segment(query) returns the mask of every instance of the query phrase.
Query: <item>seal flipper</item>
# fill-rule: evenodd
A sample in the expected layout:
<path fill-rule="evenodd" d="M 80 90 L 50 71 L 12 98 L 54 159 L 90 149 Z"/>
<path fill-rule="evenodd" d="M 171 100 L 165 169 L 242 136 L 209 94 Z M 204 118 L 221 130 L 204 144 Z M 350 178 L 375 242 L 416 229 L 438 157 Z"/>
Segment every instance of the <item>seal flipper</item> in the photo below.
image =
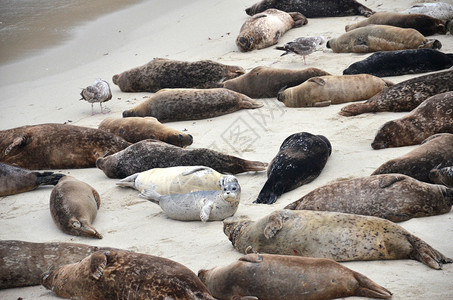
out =
<path fill-rule="evenodd" d="M 363 297 L 374 298 L 384 298 L 382 299 L 390 298 L 392 297 L 392 293 L 383 287 L 377 284 L 371 280 L 367 277 L 359 273 L 355 272 L 354 273 L 354 277 L 357 281 L 360 284 L 355 292 L 355 295 Z"/>
<path fill-rule="evenodd" d="M 15 148 L 21 147 L 26 145 L 28 139 L 26 135 L 25 135 L 18 137 L 14 139 L 12 143 L 5 149 L 4 155 L 6 156 Z"/>
<path fill-rule="evenodd" d="M 246 109 L 254 109 L 259 108 L 264 106 L 264 104 L 258 102 L 248 97 L 244 98 L 243 98 L 240 103 L 240 107 Z"/>
<path fill-rule="evenodd" d="M 382 189 L 389 187 L 395 183 L 401 181 L 406 180 L 404 179 L 408 178 L 402 175 L 387 175 L 379 181 L 379 188 L 383 188 Z"/>
<path fill-rule="evenodd" d="M 339 113 L 340 115 L 348 117 L 370 112 L 376 112 L 375 106 L 368 102 L 364 102 L 366 103 L 353 103 L 343 107 Z"/>
<path fill-rule="evenodd" d="M 209 216 L 212 210 L 214 203 L 211 201 L 207 201 L 209 202 L 206 202 L 200 211 L 200 218 L 203 223 L 205 223 L 209 220 Z"/>
<path fill-rule="evenodd" d="M 148 200 L 154 203 L 159 204 L 159 198 L 162 196 L 153 189 L 146 189 L 138 195 L 140 196 L 140 197 Z"/>
<path fill-rule="evenodd" d="M 239 257 L 239 261 L 241 261 L 253 263 L 259 263 L 263 262 L 263 257 L 259 254 L 255 253 L 253 254 L 248 254 L 240 258 Z"/>
<path fill-rule="evenodd" d="M 264 232 L 264 236 L 268 239 L 273 238 L 283 227 L 283 218 L 280 213 L 277 211 L 269 215 L 268 222 L 265 227 Z"/>
<path fill-rule="evenodd" d="M 33 172 L 36 176 L 36 184 L 39 185 L 56 185 L 61 178 L 65 176 L 64 174 L 59 174 L 52 172 Z"/>
<path fill-rule="evenodd" d="M 210 168 L 205 166 L 197 166 L 186 169 L 182 174 L 184 176 L 185 176 L 201 171 L 210 171 Z"/>
<path fill-rule="evenodd" d="M 97 239 L 101 239 L 104 237 L 87 221 L 84 220 L 80 221 L 81 226 L 78 230 L 82 233 L 83 236 L 94 237 L 99 238 Z"/>
<path fill-rule="evenodd" d="M 125 178 L 120 180 L 120 181 L 115 184 L 122 187 L 128 187 L 135 188 L 135 181 L 136 179 L 139 175 L 139 173 L 135 173 L 135 174 L 129 176 Z"/>
<path fill-rule="evenodd" d="M 274 183 L 273 181 L 267 180 L 259 194 L 257 198 L 253 203 L 264 204 L 272 204 L 276 202 L 279 196 L 283 195 L 283 187 L 282 185 L 278 183 Z"/>
<path fill-rule="evenodd" d="M 442 269 L 442 264 L 449 263 L 453 263 L 453 260 L 443 255 L 443 254 L 436 250 L 416 236 L 407 233 L 406 237 L 413 248 L 412 252 L 410 254 L 410 258 L 417 260 L 423 263 L 432 268 L 437 270 Z"/>
<path fill-rule="evenodd" d="M 107 258 L 106 254 L 109 254 L 109 252 L 103 253 L 105 252 L 99 251 L 97 252 L 96 252 L 91 255 L 90 268 L 90 276 L 97 280 L 101 279 L 100 278 L 103 274 L 104 269 L 106 268 L 107 262 Z"/>

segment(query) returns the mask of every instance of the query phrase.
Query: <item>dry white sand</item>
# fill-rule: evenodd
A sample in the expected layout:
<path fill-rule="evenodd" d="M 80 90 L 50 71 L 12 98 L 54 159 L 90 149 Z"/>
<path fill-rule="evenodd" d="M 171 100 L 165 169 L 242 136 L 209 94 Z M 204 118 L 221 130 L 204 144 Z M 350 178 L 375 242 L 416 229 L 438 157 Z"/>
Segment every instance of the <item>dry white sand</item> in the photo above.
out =
<path fill-rule="evenodd" d="M 78 28 L 72 39 L 60 46 L 49 49 L 38 55 L 7 65 L 0 66 L 0 89 L 2 105 L 0 112 L 0 130 L 31 124 L 72 122 L 77 125 L 95 127 L 106 117 L 121 117 L 121 112 L 140 102 L 148 93 L 123 93 L 111 81 L 112 75 L 146 63 L 156 57 L 193 61 L 204 59 L 210 59 L 227 64 L 239 65 L 248 70 L 260 65 L 296 69 L 317 67 L 338 76 L 351 63 L 365 58 L 368 54 L 337 54 L 324 47 L 307 57 L 307 66 L 301 56 L 291 55 L 280 57 L 281 52 L 270 48 L 241 54 L 236 47 L 235 40 L 240 27 L 247 17 L 244 11 L 255 0 L 208 1 L 168 1 L 147 1 L 100 18 Z M 273 206 L 252 204 L 266 180 L 265 172 L 241 174 L 237 176 L 243 189 L 238 214 L 257 219 L 283 207 L 318 187 L 341 179 L 367 176 L 383 163 L 408 152 L 417 146 L 373 151 L 370 145 L 378 128 L 386 121 L 402 117 L 406 113 L 389 113 L 367 114 L 349 118 L 338 115 L 341 105 L 319 108 L 287 108 L 275 99 L 258 100 L 266 105 L 258 110 L 245 110 L 212 119 L 170 123 L 166 125 L 179 130 L 186 130 L 195 137 L 192 147 L 207 147 L 247 159 L 269 162 L 275 156 L 282 141 L 291 134 L 303 131 L 325 135 L 331 142 L 333 151 L 322 173 L 315 181 L 285 194 Z M 222 222 L 180 222 L 167 218 L 158 206 L 140 198 L 135 190 L 115 187 L 116 180 L 107 178 L 100 169 L 55 170 L 75 177 L 92 185 L 101 195 L 102 203 L 97 218 L 93 224 L 105 237 L 101 240 L 66 235 L 57 228 L 51 218 L 48 205 L 51 187 L 40 188 L 34 191 L 2 198 L 0 202 L 0 239 L 11 239 L 37 242 L 60 241 L 117 247 L 170 258 L 187 266 L 196 273 L 200 269 L 229 264 L 241 256 L 232 246 L 222 231 Z M 349 262 L 344 265 L 367 276 L 393 293 L 395 299 L 453 299 L 453 265 L 445 265 L 443 270 L 434 270 L 415 260 L 394 260 L 390 261 Z M 453 212 L 444 215 L 410 220 L 399 224 L 449 257 L 453 257 Z M 281 39 L 279 45 L 301 36 L 324 35 L 327 39 L 343 34 L 345 25 L 361 20 L 362 16 L 310 19 L 307 25 L 289 31 Z M 105 104 L 111 110 L 108 114 L 91 116 L 90 103 L 78 100 L 81 89 L 98 78 L 109 80 L 114 98 Z M 0 291 L 0 299 L 55 299 L 54 294 L 40 286 Z M 377 11 L 403 11 L 416 1 L 368 0 L 360 2 Z M 443 52 L 453 52 L 453 36 L 435 35 L 443 44 Z M 386 78 L 396 83 L 418 75 Z M 99 106 L 95 104 L 95 111 L 99 113 Z"/>

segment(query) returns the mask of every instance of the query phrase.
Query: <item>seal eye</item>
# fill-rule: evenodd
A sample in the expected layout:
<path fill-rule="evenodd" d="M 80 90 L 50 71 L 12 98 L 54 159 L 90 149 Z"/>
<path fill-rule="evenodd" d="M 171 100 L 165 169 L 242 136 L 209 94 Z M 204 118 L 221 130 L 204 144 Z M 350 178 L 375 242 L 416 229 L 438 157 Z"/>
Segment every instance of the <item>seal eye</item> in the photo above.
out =
<path fill-rule="evenodd" d="M 226 189 L 228 188 L 224 188 L 224 191 L 228 190 Z"/>
<path fill-rule="evenodd" d="M 236 188 L 235 186 L 234 188 L 231 189 L 234 190 L 235 192 Z"/>

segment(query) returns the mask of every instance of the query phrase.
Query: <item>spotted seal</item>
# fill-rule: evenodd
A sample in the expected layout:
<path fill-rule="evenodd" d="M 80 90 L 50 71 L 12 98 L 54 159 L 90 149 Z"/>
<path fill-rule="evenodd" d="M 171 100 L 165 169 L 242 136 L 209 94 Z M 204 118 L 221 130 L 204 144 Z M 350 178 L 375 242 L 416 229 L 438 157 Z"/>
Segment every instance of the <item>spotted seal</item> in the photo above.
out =
<path fill-rule="evenodd" d="M 256 221 L 241 217 L 231 217 L 224 220 L 224 232 L 231 242 L 236 250 L 243 253 L 250 247 L 255 251 L 272 254 L 293 255 L 332 259 L 336 261 L 378 260 L 389 259 L 412 259 L 417 260 L 435 269 L 442 269 L 442 264 L 453 263 L 452 259 L 448 258 L 417 237 L 413 235 L 397 224 L 381 218 L 333 212 L 302 210 L 278 210 Z"/>
<path fill-rule="evenodd" d="M 448 187 L 453 188 L 453 166 L 448 166 L 448 167 L 432 169 L 429 174 L 429 177 L 431 181 L 437 184 L 442 184 Z"/>
<path fill-rule="evenodd" d="M 438 2 L 434 3 L 418 3 L 414 5 L 408 9 L 405 10 L 401 13 L 414 14 L 422 14 L 437 18 L 444 20 L 449 20 L 453 19 L 453 4 L 444 2 Z"/>

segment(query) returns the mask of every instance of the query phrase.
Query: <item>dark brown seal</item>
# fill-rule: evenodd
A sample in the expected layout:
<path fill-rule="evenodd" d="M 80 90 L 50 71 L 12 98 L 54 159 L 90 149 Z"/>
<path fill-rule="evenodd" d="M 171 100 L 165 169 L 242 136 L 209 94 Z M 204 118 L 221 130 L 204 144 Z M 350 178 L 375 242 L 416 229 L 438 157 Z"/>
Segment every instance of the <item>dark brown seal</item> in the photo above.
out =
<path fill-rule="evenodd" d="M 296 201 L 286 206 L 285 209 L 300 210 L 332 211 L 345 213 L 374 216 L 387 219 L 394 222 L 398 222 L 408 220 L 415 217 L 423 217 L 448 213 L 453 205 L 453 190 L 443 186 L 425 183 L 408 176 L 400 174 L 383 174 L 342 181 L 317 188 Z"/>
<path fill-rule="evenodd" d="M 40 186 L 45 185 L 56 185 L 61 177 L 66 175 L 52 172 L 40 172 L 32 171 L 2 163 L 0 163 L 0 196 L 4 196 L 16 194 L 25 192 L 33 190 Z"/>
<path fill-rule="evenodd" d="M 247 96 L 225 88 L 215 88 L 213 89 L 163 89 L 133 108 L 123 112 L 123 117 L 140 117 L 151 116 L 156 118 L 161 122 L 167 122 L 187 120 L 196 120 L 210 118 L 227 114 L 243 109 L 255 109 L 263 106 L 263 104 L 259 103 Z"/>
<path fill-rule="evenodd" d="M 99 247 L 75 243 L 56 242 L 38 243 L 24 241 L 10 240 L 2 240 L 0 243 L 0 289 L 39 285 L 41 281 L 42 274 L 50 271 L 64 265 L 77 262 L 97 251 L 104 249 L 112 249 L 105 247 Z"/>
<path fill-rule="evenodd" d="M 447 92 L 430 97 L 426 100 L 408 114 L 400 119 L 388 121 L 379 129 L 371 145 L 373 149 L 380 149 L 392 147 L 398 147 L 419 144 L 423 142 L 426 138 L 438 133 L 453 133 L 453 92 Z"/>
<path fill-rule="evenodd" d="M 453 166 L 448 166 L 448 167 L 432 169 L 429 174 L 429 176 L 430 180 L 437 184 L 441 184 L 451 188 L 453 188 Z"/>
<path fill-rule="evenodd" d="M 128 70 L 113 76 L 112 81 L 124 92 L 156 92 L 161 89 L 168 88 L 213 88 L 217 87 L 221 81 L 234 78 L 245 73 L 245 71 L 242 67 L 223 64 L 209 60 L 205 60 L 193 62 L 180 61 L 161 58 L 157 58 L 144 65 Z"/>
<path fill-rule="evenodd" d="M 223 267 L 218 267 L 208 270 L 199 270 L 198 276 L 214 297 L 221 299 L 238 299 L 242 297 L 254 297 L 261 300 L 308 299 L 317 300 L 340 298 L 351 296 L 358 296 L 376 298 L 390 298 L 392 293 L 365 276 L 329 259 L 267 254 L 249 254 L 242 257 L 237 261 Z"/>
<path fill-rule="evenodd" d="M 112 154 L 125 148 L 131 144 L 122 138 L 115 135 L 98 129 L 65 124 L 42 124 L 36 125 L 24 126 L 0 131 L 0 161 L 6 163 L 29 169 L 52 169 L 83 168 L 94 167 L 96 159 L 107 154 Z"/>
<path fill-rule="evenodd" d="M 209 293 L 206 287 L 193 272 L 183 265 L 168 259 L 150 255 L 117 250 L 99 251 L 94 253 L 77 263 L 65 265 L 49 273 L 43 275 L 42 285 L 51 290 L 59 297 L 75 299 L 89 299 L 93 300 L 118 299 L 214 299 Z"/>
<path fill-rule="evenodd" d="M 358 261 L 393 259 L 412 259 L 417 260 L 435 269 L 442 269 L 442 264 L 453 263 L 452 259 L 448 258 L 417 237 L 413 235 L 397 224 L 381 218 L 333 212 L 302 210 L 285 210 L 275 211 L 255 222 L 243 217 L 231 217 L 224 220 L 224 232 L 229 238 L 235 249 L 242 253 L 251 248 L 255 251 L 272 254 L 291 255 L 332 259 L 336 261 Z"/>
<path fill-rule="evenodd" d="M 50 211 L 55 224 L 64 232 L 71 235 L 93 237 L 102 239 L 102 235 L 91 225 L 95 218 L 101 202 L 100 196 L 96 190 L 89 185 L 70 176 L 64 176 L 53 189 L 50 196 Z"/>
<path fill-rule="evenodd" d="M 210 167 L 219 172 L 234 174 L 252 171 L 261 171 L 266 169 L 267 163 L 246 160 L 205 148 L 187 149 L 177 147 L 155 140 L 145 140 L 134 144 L 120 152 L 98 159 L 96 163 L 97 167 L 103 171 L 109 178 L 124 178 L 128 176 L 154 168 L 163 168 L 177 166 L 198 166 L 200 165 Z"/>
<path fill-rule="evenodd" d="M 453 90 L 453 70 L 452 70 L 419 76 L 408 80 L 403 81 L 384 90 L 363 103 L 353 103 L 342 108 L 339 114 L 345 116 L 352 116 L 364 113 L 371 112 L 394 111 L 392 112 L 411 111 L 428 98 L 435 95 Z"/>
<path fill-rule="evenodd" d="M 246 13 L 249 15 L 253 15 L 270 8 L 274 8 L 288 12 L 299 12 L 308 18 L 327 17 L 334 17 L 358 15 L 363 15 L 368 17 L 375 12 L 354 0 L 263 0 L 246 9 Z"/>
<path fill-rule="evenodd" d="M 236 78 L 225 81 L 222 85 L 223 87 L 246 95 L 252 98 L 268 98 L 277 97 L 279 91 L 283 88 L 289 88 L 300 84 L 312 77 L 330 75 L 329 73 L 317 68 L 309 68 L 298 70 L 271 68 L 263 66 L 258 66 L 245 74 Z"/>
<path fill-rule="evenodd" d="M 193 137 L 189 134 L 176 130 L 162 124 L 154 117 L 130 117 L 128 118 L 109 118 L 105 119 L 99 124 L 98 128 L 102 130 L 110 132 L 124 138 L 127 142 L 135 143 L 147 139 L 156 139 L 180 147 L 185 147 L 191 145 L 193 142 Z"/>
<path fill-rule="evenodd" d="M 419 147 L 400 157 L 391 160 L 383 164 L 374 171 L 372 175 L 394 173 L 398 173 L 407 175 L 424 182 L 435 183 L 429 179 L 429 174 L 432 169 L 439 167 L 444 167 L 453 165 L 453 134 L 444 133 L 434 135 L 425 140 Z"/>

